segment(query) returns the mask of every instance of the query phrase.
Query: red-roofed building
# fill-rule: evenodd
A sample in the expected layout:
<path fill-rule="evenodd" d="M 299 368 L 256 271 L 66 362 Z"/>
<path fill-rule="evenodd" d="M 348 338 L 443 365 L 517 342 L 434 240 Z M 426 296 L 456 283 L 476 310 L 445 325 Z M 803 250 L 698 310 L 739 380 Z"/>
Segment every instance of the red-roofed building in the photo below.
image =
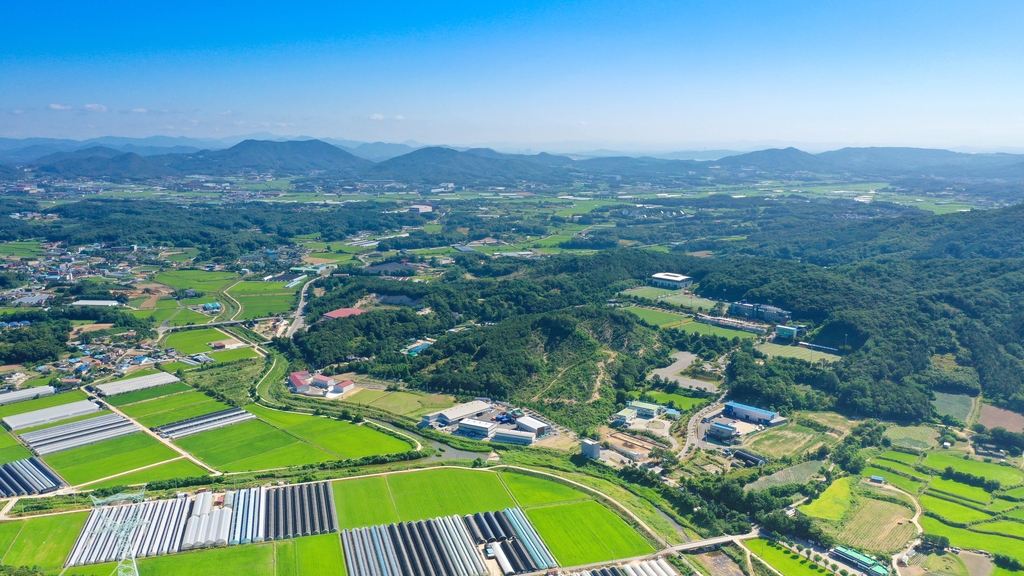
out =
<path fill-rule="evenodd" d="M 323 314 L 325 319 L 333 319 L 344 318 L 352 316 L 357 316 L 367 311 L 366 310 L 355 308 L 340 308 Z"/>
<path fill-rule="evenodd" d="M 289 383 L 293 388 L 298 389 L 304 386 L 308 387 L 311 379 L 311 374 L 307 371 L 302 371 L 300 372 L 293 372 L 288 376 Z"/>

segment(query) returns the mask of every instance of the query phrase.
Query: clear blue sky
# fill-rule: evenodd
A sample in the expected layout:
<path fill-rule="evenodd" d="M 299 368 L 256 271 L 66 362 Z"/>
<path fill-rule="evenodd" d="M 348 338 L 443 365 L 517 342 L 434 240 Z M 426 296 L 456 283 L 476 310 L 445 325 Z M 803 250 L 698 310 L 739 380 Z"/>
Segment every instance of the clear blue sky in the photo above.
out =
<path fill-rule="evenodd" d="M 660 2 L 355 2 L 84 2 L 7 0 L 0 23 L 0 136 L 93 137 L 103 135 L 146 136 L 158 134 L 212 137 L 258 132 L 377 141 L 404 141 L 559 150 L 605 148 L 658 150 L 788 143 L 819 149 L 846 144 L 997 148 L 1024 148 L 1024 3 L 915 1 L 788 2 L 690 1 Z"/>

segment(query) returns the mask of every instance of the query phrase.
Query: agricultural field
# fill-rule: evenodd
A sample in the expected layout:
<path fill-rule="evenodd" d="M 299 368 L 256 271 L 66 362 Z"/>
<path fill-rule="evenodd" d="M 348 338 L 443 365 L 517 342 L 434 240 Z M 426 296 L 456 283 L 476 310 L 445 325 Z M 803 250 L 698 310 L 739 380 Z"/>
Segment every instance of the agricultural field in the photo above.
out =
<path fill-rule="evenodd" d="M 983 462 L 971 459 L 963 459 L 963 452 L 933 452 L 926 457 L 923 464 L 930 468 L 941 471 L 948 467 L 952 467 L 956 470 L 980 476 L 990 480 L 997 480 L 1005 487 L 1010 487 L 1021 483 L 1024 479 L 1024 475 L 1016 468 Z"/>
<path fill-rule="evenodd" d="M 892 472 L 871 466 L 867 466 L 862 470 L 861 477 L 868 478 L 875 475 L 884 478 L 885 482 L 903 490 L 911 494 L 917 494 L 923 485 L 923 482 L 918 482 Z"/>
<path fill-rule="evenodd" d="M 852 484 L 859 479 L 852 477 L 845 477 L 835 481 L 815 500 L 800 507 L 800 511 L 806 515 L 824 520 L 837 521 L 842 520 L 851 507 L 853 501 Z"/>
<path fill-rule="evenodd" d="M 237 349 L 225 350 L 217 352 L 212 352 L 207 355 L 219 362 L 229 362 L 237 360 L 260 357 L 259 355 L 253 348 L 235 348 Z"/>
<path fill-rule="evenodd" d="M 671 402 L 676 409 L 684 412 L 706 404 L 710 401 L 705 398 L 690 397 L 675 393 L 671 394 L 665 392 L 652 390 L 647 392 L 659 404 L 666 405 Z"/>
<path fill-rule="evenodd" d="M 208 343 L 220 341 L 229 339 L 231 337 L 224 333 L 213 328 L 190 330 L 175 332 L 171 333 L 164 339 L 164 347 L 174 348 L 184 354 L 193 354 L 201 352 L 209 352 L 213 348 Z"/>
<path fill-rule="evenodd" d="M 926 494 L 918 497 L 920 504 L 928 511 L 948 520 L 960 523 L 970 523 L 982 521 L 991 518 L 991 515 L 960 504 L 939 498 Z"/>
<path fill-rule="evenodd" d="M 136 485 L 157 481 L 210 475 L 207 471 L 183 456 L 178 459 L 136 472 L 126 474 L 88 485 L 88 488 L 93 489 L 123 485 Z"/>
<path fill-rule="evenodd" d="M 199 270 L 177 270 L 159 273 L 154 280 L 177 290 L 191 289 L 208 294 L 223 290 L 233 283 L 239 280 L 238 274 L 231 272 L 211 272 Z"/>
<path fill-rule="evenodd" d="M 564 566 L 581 565 L 637 556 L 653 552 L 652 546 L 618 516 L 600 504 L 592 501 L 558 504 L 527 509 L 525 513 L 551 551 L 558 563 Z"/>
<path fill-rule="evenodd" d="M 151 428 L 227 409 L 229 406 L 197 391 L 190 391 L 136 403 L 121 408 L 125 414 L 135 419 L 145 427 Z"/>
<path fill-rule="evenodd" d="M 3 553 L 2 563 L 6 565 L 21 566 L 38 566 L 45 570 L 59 570 L 70 552 L 87 518 L 87 512 L 78 512 L 0 523 L 0 548 Z"/>
<path fill-rule="evenodd" d="M 184 383 L 178 382 L 120 394 L 104 399 L 109 405 L 117 407 L 178 393 L 193 390 Z"/>
<path fill-rule="evenodd" d="M 270 469 L 317 463 L 336 459 L 333 455 L 260 420 L 250 420 L 241 423 L 179 439 L 175 443 L 211 467 L 226 472 L 233 472 Z"/>
<path fill-rule="evenodd" d="M 930 483 L 930 489 L 937 490 L 955 496 L 962 499 L 972 501 L 984 505 L 988 504 L 992 497 L 992 495 L 981 488 L 949 480 L 939 477 L 934 477 Z"/>
<path fill-rule="evenodd" d="M 933 392 L 935 398 L 932 402 L 934 408 L 937 414 L 941 416 L 950 416 L 963 423 L 967 423 L 971 413 L 974 400 L 971 396 L 960 394 L 950 394 L 939 392 Z"/>
<path fill-rule="evenodd" d="M 386 454 L 406 452 L 414 448 L 410 443 L 379 431 L 367 425 L 357 425 L 333 419 L 286 412 L 278 412 L 252 403 L 245 408 L 265 421 L 284 430 L 290 434 L 330 453 L 333 459 L 350 459 L 379 454 Z"/>
<path fill-rule="evenodd" d="M 830 573 L 830 572 L 806 558 L 775 543 L 764 539 L 754 539 L 743 542 L 744 546 L 779 572 L 787 576 L 822 576 Z"/>
<path fill-rule="evenodd" d="M 793 483 L 804 484 L 819 472 L 822 465 L 822 461 L 812 460 L 780 470 L 768 476 L 762 477 L 744 486 L 744 490 L 763 490 L 775 486 Z"/>
<path fill-rule="evenodd" d="M 876 459 L 870 462 L 877 467 L 890 469 L 901 473 L 908 476 L 912 479 L 918 481 L 923 482 L 927 480 L 927 476 L 904 464 L 890 460 Z"/>
<path fill-rule="evenodd" d="M 938 445 L 938 431 L 934 428 L 927 426 L 889 426 L 884 433 L 885 437 L 889 438 L 894 446 L 901 446 L 917 450 L 924 450 L 934 447 Z"/>
<path fill-rule="evenodd" d="M 398 514 L 391 499 L 386 476 L 373 476 L 333 482 L 333 489 L 336 509 L 340 529 L 344 529 L 400 522 Z"/>
<path fill-rule="evenodd" d="M 169 320 L 174 314 L 176 310 L 168 308 L 162 309 L 140 310 L 132 310 L 127 312 L 131 315 L 141 319 L 148 318 L 152 319 L 156 325 L 160 325 Z"/>
<path fill-rule="evenodd" d="M 879 456 L 879 458 L 892 461 L 898 462 L 909 465 L 913 465 L 918 460 L 919 456 L 902 452 L 894 451 L 887 451 Z"/>
<path fill-rule="evenodd" d="M 386 391 L 369 389 L 359 389 L 356 393 L 346 398 L 347 402 L 369 405 L 398 414 L 415 417 L 445 409 L 454 405 L 454 398 L 450 396 L 441 394 L 425 394 L 417 392 L 394 391 L 390 392 Z"/>
<path fill-rule="evenodd" d="M 141 432 L 45 456 L 43 460 L 71 485 L 76 486 L 174 458 L 180 455 L 150 436 Z"/>
<path fill-rule="evenodd" d="M 744 442 L 744 447 L 759 454 L 774 458 L 798 455 L 814 450 L 823 443 L 829 444 L 834 442 L 834 438 L 795 423 L 791 423 L 775 427 L 765 431 L 752 435 L 751 439 Z"/>
<path fill-rule="evenodd" d="M 259 359 L 238 360 L 230 364 L 213 364 L 201 369 L 196 369 L 185 372 L 183 379 L 189 385 L 199 390 L 212 393 L 226 398 L 228 402 L 238 406 L 243 406 L 251 402 L 249 395 L 249 389 L 261 376 L 266 366 L 265 362 Z"/>
<path fill-rule="evenodd" d="M 292 310 L 296 303 L 296 297 L 293 295 L 282 295 L 246 296 L 235 296 L 235 299 L 242 305 L 242 310 L 240 314 L 233 318 L 237 320 L 245 320 L 257 318 L 262 318 L 283 315 Z"/>
<path fill-rule="evenodd" d="M 926 533 L 946 536 L 950 539 L 951 545 L 969 549 L 979 549 L 994 553 L 1005 554 L 1024 562 L 1024 546 L 1020 545 L 1021 540 L 998 535 L 978 532 L 971 530 L 950 526 L 937 519 L 922 515 L 920 522 Z"/>
<path fill-rule="evenodd" d="M 14 258 L 37 258 L 42 257 L 45 253 L 38 241 L 12 241 L 0 244 L 0 256 Z"/>
<path fill-rule="evenodd" d="M 205 324 L 211 321 L 212 317 L 206 315 L 189 309 L 180 309 L 169 321 L 169 325 L 174 326 L 181 326 Z"/>
<path fill-rule="evenodd" d="M 812 363 L 822 361 L 831 363 L 840 361 L 841 357 L 837 355 L 809 349 L 797 346 L 787 346 L 770 343 L 767 343 L 756 346 L 758 350 L 770 356 L 789 357 L 805 360 Z"/>
<path fill-rule="evenodd" d="M 0 464 L 6 463 L 30 457 L 32 455 L 27 448 L 22 445 L 9 433 L 5 431 L 0 431 Z"/>
<path fill-rule="evenodd" d="M 463 514 L 499 510 L 515 504 L 497 475 L 490 472 L 464 470 L 436 469 L 420 472 L 390 475 L 387 479 L 390 493 L 398 515 L 404 521 L 430 518 L 446 514 Z M 452 490 L 453 486 L 458 486 L 459 490 Z"/>
<path fill-rule="evenodd" d="M 717 326 L 702 323 L 700 322 L 690 321 L 674 327 L 684 332 L 719 336 L 729 338 L 752 339 L 757 336 L 753 333 Z"/>
<path fill-rule="evenodd" d="M 500 478 L 519 505 L 524 508 L 589 499 L 589 494 L 557 482 L 550 480 L 512 471 L 504 472 L 499 473 Z"/>
<path fill-rule="evenodd" d="M 624 309 L 650 324 L 663 327 L 676 324 L 685 319 L 684 315 L 645 308 L 631 306 Z"/>
<path fill-rule="evenodd" d="M 1024 539 L 1024 523 L 1004 520 L 1002 521 L 997 521 L 984 523 L 972 526 L 972 529 L 983 532 L 1013 536 Z"/>
<path fill-rule="evenodd" d="M 1024 415 L 990 405 L 986 404 L 982 406 L 979 422 L 989 428 L 1002 427 L 1010 431 L 1017 432 L 1024 432 Z"/>
<path fill-rule="evenodd" d="M 231 287 L 228 293 L 234 297 L 243 296 L 278 294 L 294 294 L 299 290 L 300 284 L 290 288 L 285 287 L 290 283 L 282 282 L 263 282 L 243 281 Z"/>
<path fill-rule="evenodd" d="M 889 502 L 870 498 L 861 498 L 861 504 L 851 518 L 837 535 L 840 542 L 858 549 L 887 553 L 892 553 L 902 549 L 917 534 L 915 526 L 909 521 L 915 512 L 904 506 Z"/>
<path fill-rule="evenodd" d="M 802 411 L 798 413 L 799 418 L 806 418 L 828 427 L 834 430 L 839 434 L 844 435 L 850 431 L 856 423 L 839 414 L 834 412 L 814 411 Z"/>
<path fill-rule="evenodd" d="M 31 400 L 26 400 L 2 406 L 0 406 L 0 418 L 33 411 L 45 408 L 62 405 L 87 399 L 88 397 L 85 393 L 79 390 L 69 392 L 56 394 Z"/>

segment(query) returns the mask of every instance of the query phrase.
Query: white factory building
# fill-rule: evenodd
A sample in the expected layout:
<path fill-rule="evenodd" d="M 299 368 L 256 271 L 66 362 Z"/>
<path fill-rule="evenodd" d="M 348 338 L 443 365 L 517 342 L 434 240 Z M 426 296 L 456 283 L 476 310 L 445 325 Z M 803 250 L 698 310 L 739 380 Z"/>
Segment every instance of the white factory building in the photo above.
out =
<path fill-rule="evenodd" d="M 462 435 L 475 438 L 488 438 L 493 434 L 497 427 L 497 422 L 477 420 L 470 418 L 466 418 L 459 422 L 457 430 Z"/>
<path fill-rule="evenodd" d="M 694 280 L 691 277 L 680 274 L 667 272 L 660 272 L 652 275 L 651 280 L 651 284 L 655 286 L 672 289 L 682 289 L 691 286 Z"/>
<path fill-rule="evenodd" d="M 491 406 L 487 403 L 479 400 L 475 400 L 470 402 L 451 407 L 438 412 L 422 416 L 421 425 L 428 425 L 436 422 L 443 426 L 447 426 L 458 423 L 467 418 L 475 418 L 492 411 Z"/>
<path fill-rule="evenodd" d="M 522 431 L 531 432 L 538 436 L 542 436 L 548 432 L 548 424 L 529 416 L 524 416 L 517 419 L 516 422 L 517 428 Z"/>

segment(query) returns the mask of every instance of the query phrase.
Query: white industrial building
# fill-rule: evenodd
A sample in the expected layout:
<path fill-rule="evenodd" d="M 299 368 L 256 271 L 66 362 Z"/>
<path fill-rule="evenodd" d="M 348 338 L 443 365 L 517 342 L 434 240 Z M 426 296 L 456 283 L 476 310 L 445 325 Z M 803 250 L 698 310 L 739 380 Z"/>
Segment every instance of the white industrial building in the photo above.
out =
<path fill-rule="evenodd" d="M 79 300 L 72 303 L 73 306 L 86 306 L 109 307 L 116 307 L 121 306 L 120 302 L 113 300 Z"/>
<path fill-rule="evenodd" d="M 459 422 L 457 431 L 463 435 L 476 438 L 486 438 L 490 437 L 497 427 L 497 422 L 477 420 L 470 418 L 466 418 Z"/>
<path fill-rule="evenodd" d="M 529 416 L 524 416 L 517 419 L 516 422 L 517 428 L 522 431 L 531 432 L 538 436 L 542 436 L 548 432 L 548 424 Z"/>
<path fill-rule="evenodd" d="M 694 280 L 691 277 L 680 274 L 665 272 L 652 274 L 651 281 L 651 285 L 673 289 L 682 289 L 691 286 Z"/>
<path fill-rule="evenodd" d="M 529 445 L 533 444 L 536 438 L 535 433 L 515 430 L 498 429 L 491 438 L 492 441 L 497 442 L 516 444 Z"/>
<path fill-rule="evenodd" d="M 596 459 L 600 459 L 601 445 L 598 441 L 591 439 L 582 439 L 582 454 L 589 458 Z"/>
<path fill-rule="evenodd" d="M 491 412 L 492 408 L 488 403 L 479 400 L 475 400 L 470 402 L 451 407 L 435 413 L 424 415 L 421 422 L 423 424 L 430 424 L 436 422 L 444 426 L 455 424 L 467 418 L 475 418 L 483 414 Z"/>

